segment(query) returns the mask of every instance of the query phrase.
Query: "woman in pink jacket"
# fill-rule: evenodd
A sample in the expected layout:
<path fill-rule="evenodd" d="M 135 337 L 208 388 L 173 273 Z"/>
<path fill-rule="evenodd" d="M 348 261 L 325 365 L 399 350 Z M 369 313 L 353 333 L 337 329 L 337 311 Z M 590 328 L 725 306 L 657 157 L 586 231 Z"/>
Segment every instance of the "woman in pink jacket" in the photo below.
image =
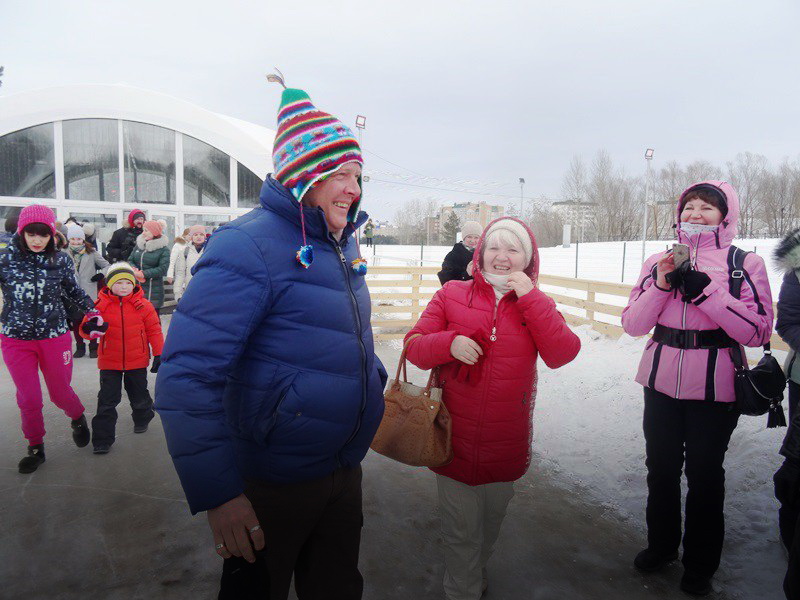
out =
<path fill-rule="evenodd" d="M 681 474 L 684 462 L 688 485 L 683 540 L 684 575 L 680 587 L 689 594 L 704 595 L 711 591 L 710 580 L 719 565 L 724 535 L 724 458 L 731 435 L 740 417 L 735 405 L 733 351 L 744 357 L 742 345 L 757 347 L 766 343 L 771 336 L 773 317 L 772 300 L 764 261 L 754 253 L 744 253 L 730 244 L 738 231 L 739 200 L 730 183 L 719 181 L 708 181 L 690 186 L 678 199 L 678 241 L 689 246 L 690 270 L 676 269 L 671 251 L 654 254 L 645 263 L 622 316 L 623 329 L 631 336 L 642 336 L 656 328 L 647 344 L 635 380 L 644 386 L 643 430 L 646 442 L 648 496 L 646 514 L 649 546 L 635 557 L 634 565 L 642 571 L 656 571 L 677 558 L 681 539 Z M 739 293 L 730 293 L 741 283 Z"/>
<path fill-rule="evenodd" d="M 552 300 L 537 288 L 539 260 L 535 237 L 522 222 L 512 218 L 500 218 L 488 226 L 475 251 L 475 279 L 467 281 L 451 280 L 435 295 L 407 337 L 409 361 L 426 370 L 439 365 L 443 399 L 452 417 L 454 461 L 436 470 L 439 505 L 445 556 L 444 590 L 447 600 L 478 600 L 488 584 L 485 569 L 513 493 L 513 482 L 524 475 L 530 463 L 533 408 L 536 396 L 536 363 L 539 355 L 550 368 L 557 368 L 576 358 L 581 341 L 570 330 Z"/>

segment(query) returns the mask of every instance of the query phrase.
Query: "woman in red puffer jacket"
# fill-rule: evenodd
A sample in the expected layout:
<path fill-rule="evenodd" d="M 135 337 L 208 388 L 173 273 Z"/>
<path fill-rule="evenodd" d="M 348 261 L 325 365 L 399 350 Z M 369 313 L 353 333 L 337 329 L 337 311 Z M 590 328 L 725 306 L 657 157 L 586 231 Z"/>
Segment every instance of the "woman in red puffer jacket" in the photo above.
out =
<path fill-rule="evenodd" d="M 536 361 L 539 354 L 550 368 L 557 368 L 575 359 L 581 344 L 555 307 L 555 302 L 537 288 L 539 257 L 534 235 L 520 220 L 505 217 L 489 224 L 475 251 L 473 281 L 449 281 L 434 297 L 407 337 L 409 360 L 423 370 L 439 366 L 443 398 L 452 418 L 454 460 L 445 467 L 436 468 L 439 503 L 445 552 L 445 591 L 447 599 L 478 598 L 487 585 L 486 566 L 513 491 L 513 482 L 523 476 L 530 464 L 533 408 L 536 394 Z"/>

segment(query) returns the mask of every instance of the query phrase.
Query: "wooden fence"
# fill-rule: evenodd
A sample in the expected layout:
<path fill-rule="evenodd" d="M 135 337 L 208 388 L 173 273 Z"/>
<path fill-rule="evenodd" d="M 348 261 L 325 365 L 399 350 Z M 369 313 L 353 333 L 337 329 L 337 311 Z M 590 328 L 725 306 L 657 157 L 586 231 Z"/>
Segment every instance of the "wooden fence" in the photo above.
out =
<path fill-rule="evenodd" d="M 395 267 L 370 267 L 367 281 L 372 297 L 372 322 L 377 340 L 402 339 L 417 320 L 424 309 L 426 303 L 441 286 L 436 275 L 441 267 L 422 267 L 399 266 Z M 617 338 L 624 332 L 618 322 L 633 285 L 620 284 L 549 275 L 540 275 L 540 285 L 542 290 L 555 301 L 570 324 L 591 324 L 594 329 L 610 337 Z M 789 351 L 789 347 L 774 333 L 771 342 L 773 349 Z"/>

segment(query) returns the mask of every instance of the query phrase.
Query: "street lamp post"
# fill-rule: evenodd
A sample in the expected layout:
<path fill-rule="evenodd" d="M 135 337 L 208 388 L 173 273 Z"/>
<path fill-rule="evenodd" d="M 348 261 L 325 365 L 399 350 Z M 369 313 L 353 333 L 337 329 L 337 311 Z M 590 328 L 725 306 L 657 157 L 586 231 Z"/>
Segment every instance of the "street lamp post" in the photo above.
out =
<path fill-rule="evenodd" d="M 645 188 L 645 199 L 642 226 L 642 262 L 644 264 L 646 252 L 645 248 L 646 244 L 646 236 L 648 212 L 649 195 L 650 187 L 651 164 L 652 158 L 653 160 L 654 149 L 648 148 L 645 153 L 646 164 L 647 166 Z"/>
<path fill-rule="evenodd" d="M 362 144 L 362 132 L 366 126 L 366 117 L 362 115 L 357 115 L 356 120 L 356 128 L 358 129 L 359 141 L 359 146 L 363 145 Z"/>
<path fill-rule="evenodd" d="M 525 179 L 521 177 L 519 178 L 520 190 L 521 190 L 520 195 L 520 219 L 524 218 L 523 214 L 524 208 L 524 199 L 523 195 L 525 180 Z"/>

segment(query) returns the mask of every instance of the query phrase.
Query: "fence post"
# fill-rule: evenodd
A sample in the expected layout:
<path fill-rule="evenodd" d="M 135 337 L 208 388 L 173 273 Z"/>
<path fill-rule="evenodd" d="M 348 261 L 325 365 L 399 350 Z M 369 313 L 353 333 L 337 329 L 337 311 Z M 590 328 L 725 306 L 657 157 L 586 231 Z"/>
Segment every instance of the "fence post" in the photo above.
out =
<path fill-rule="evenodd" d="M 579 247 L 579 243 L 580 242 L 576 241 L 575 246 L 575 274 L 574 276 L 577 280 L 578 276 L 578 267 Z"/>
<path fill-rule="evenodd" d="M 422 274 L 417 272 L 412 274 L 411 291 L 413 296 L 419 296 L 421 283 Z M 411 314 L 414 321 L 418 320 L 422 310 L 421 301 L 418 297 L 412 297 L 411 304 L 412 309 Z"/>
<path fill-rule="evenodd" d="M 624 242 L 623 245 L 622 265 L 622 269 L 621 282 L 624 283 L 625 270 L 626 248 L 627 242 Z"/>
<path fill-rule="evenodd" d="M 594 312 L 593 308 L 589 308 L 589 305 L 595 303 L 595 292 L 592 288 L 592 283 L 588 283 L 587 298 L 586 318 L 591 322 L 589 323 L 594 323 Z"/>
<path fill-rule="evenodd" d="M 754 246 L 754 248 L 753 253 L 757 254 L 757 246 Z"/>
<path fill-rule="evenodd" d="M 419 266 L 421 267 L 425 264 L 423 263 L 424 257 L 424 244 L 421 244 L 420 247 L 420 264 Z"/>

